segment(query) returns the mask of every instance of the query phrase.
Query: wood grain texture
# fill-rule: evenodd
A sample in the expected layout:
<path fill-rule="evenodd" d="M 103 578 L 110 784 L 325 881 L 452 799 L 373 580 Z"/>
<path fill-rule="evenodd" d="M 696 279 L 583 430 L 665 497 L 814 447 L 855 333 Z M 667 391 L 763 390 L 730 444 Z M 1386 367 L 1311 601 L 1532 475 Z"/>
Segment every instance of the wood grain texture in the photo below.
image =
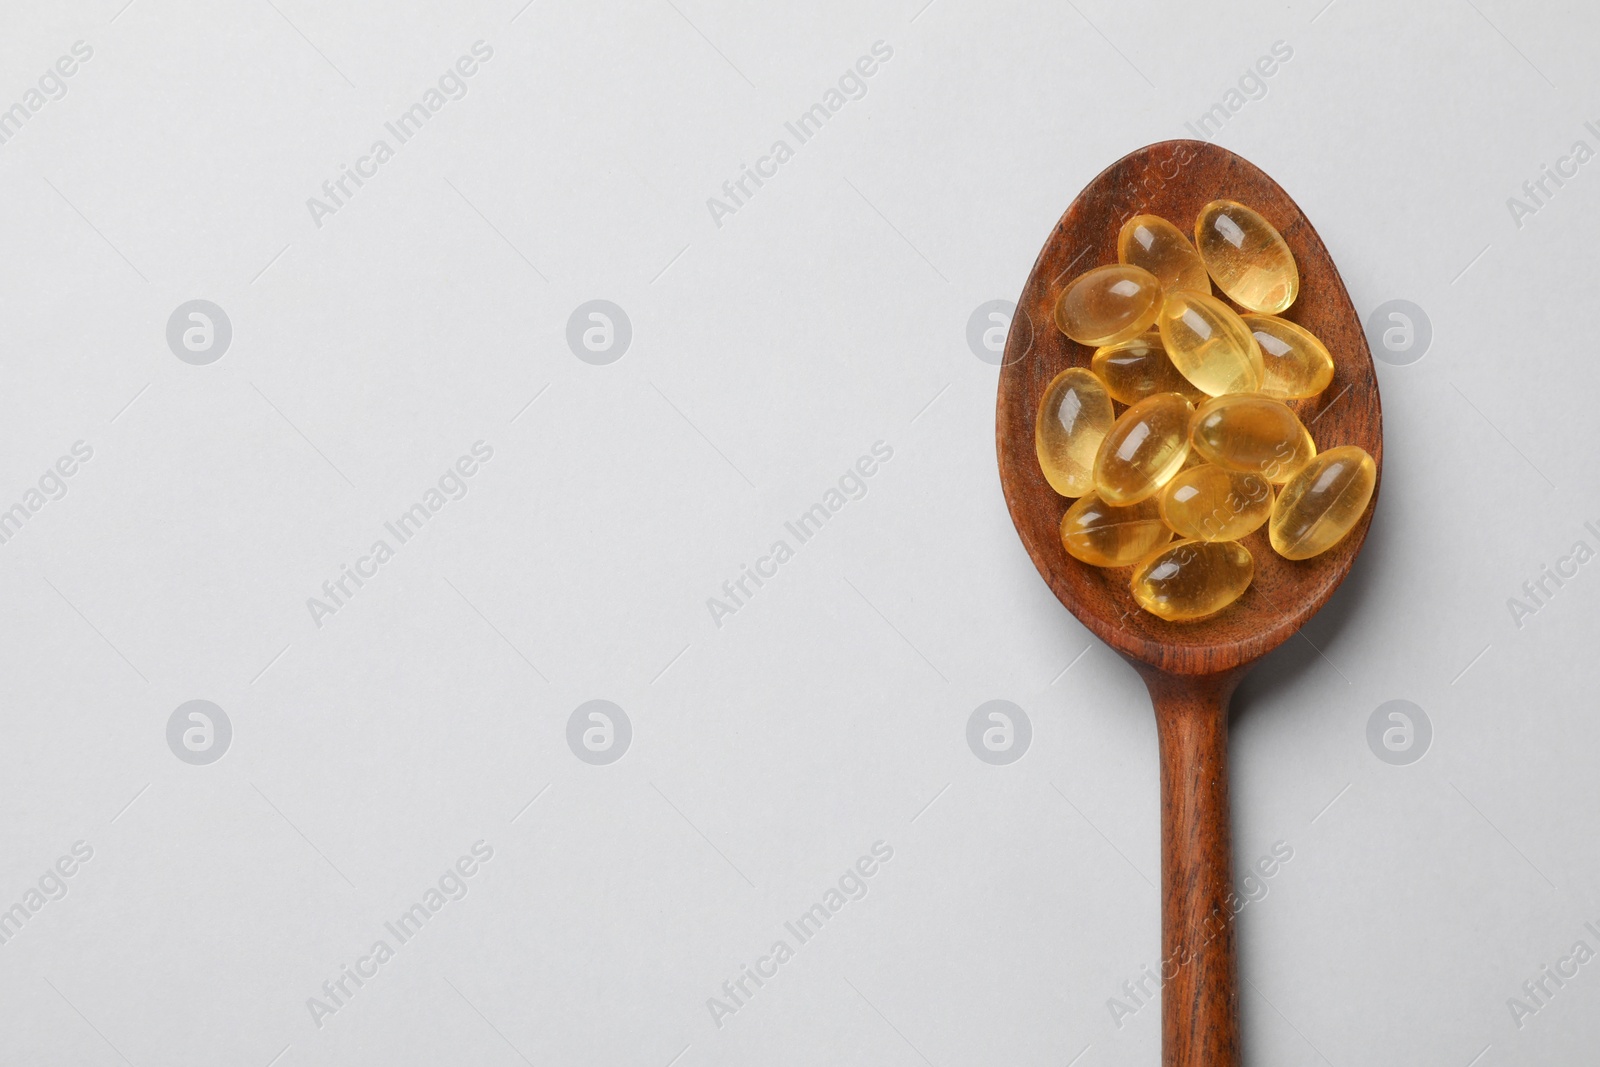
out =
<path fill-rule="evenodd" d="M 1241 1060 L 1229 807 L 1228 738 L 1228 700 L 1244 673 L 1243 669 L 1205 676 L 1167 674 L 1140 665 L 1155 708 L 1158 727 L 1162 825 L 1162 953 L 1163 1062 L 1166 1067 L 1238 1067 Z"/>
<path fill-rule="evenodd" d="M 1040 396 L 1055 375 L 1067 367 L 1089 367 L 1093 351 L 1066 338 L 1053 326 L 1053 304 L 1064 286 L 1084 270 L 1116 262 L 1116 238 L 1124 221 L 1143 212 L 1163 216 L 1191 235 L 1200 207 L 1214 199 L 1233 199 L 1256 209 L 1278 228 L 1296 258 L 1301 277 L 1300 297 L 1282 317 L 1306 327 L 1326 344 L 1335 361 L 1334 381 L 1319 397 L 1288 402 L 1311 431 L 1319 451 L 1336 445 L 1357 444 L 1373 456 L 1381 483 L 1383 461 L 1381 411 L 1376 374 L 1360 321 L 1325 246 L 1296 204 L 1265 173 L 1232 152 L 1200 141 L 1167 141 L 1135 151 L 1101 173 L 1068 208 L 1047 241 L 1017 303 L 999 378 L 996 436 L 1002 488 L 1016 528 L 1037 569 L 1066 608 L 1137 668 L 1152 696 L 1160 745 L 1162 833 L 1163 1067 L 1239 1067 L 1240 1056 L 1227 751 L 1229 698 L 1252 663 L 1287 639 L 1324 605 L 1350 569 L 1364 541 L 1379 494 L 1349 535 L 1330 551 L 1306 561 L 1287 561 L 1271 550 L 1264 528 L 1242 540 L 1255 559 L 1255 578 L 1246 593 L 1222 612 L 1198 622 L 1170 623 L 1139 609 L 1129 589 L 1131 568 L 1102 569 L 1067 556 L 1059 538 L 1059 520 L 1072 502 L 1055 494 L 1038 468 L 1033 431 Z"/>

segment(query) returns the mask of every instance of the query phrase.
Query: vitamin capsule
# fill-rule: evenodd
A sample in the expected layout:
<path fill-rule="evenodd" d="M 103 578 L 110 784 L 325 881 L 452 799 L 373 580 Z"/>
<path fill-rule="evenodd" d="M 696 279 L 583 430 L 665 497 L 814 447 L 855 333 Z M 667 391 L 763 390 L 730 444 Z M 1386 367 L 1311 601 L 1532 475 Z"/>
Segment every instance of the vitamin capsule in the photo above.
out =
<path fill-rule="evenodd" d="M 1194 449 L 1211 462 L 1227 469 L 1256 474 L 1275 484 L 1287 483 L 1317 454 L 1312 437 L 1295 414 L 1282 401 L 1258 395 L 1231 395 L 1210 399 L 1197 410 L 1192 427 L 1192 442 Z"/>
<path fill-rule="evenodd" d="M 1158 333 L 1148 332 L 1137 338 L 1096 349 L 1092 361 L 1092 368 L 1114 400 L 1130 405 L 1158 392 L 1177 392 L 1197 403 L 1206 397 L 1191 385 L 1172 364 L 1161 344 Z"/>
<path fill-rule="evenodd" d="M 1208 396 L 1253 392 L 1259 388 L 1264 371 L 1260 347 L 1249 329 L 1236 312 L 1214 296 L 1190 291 L 1180 291 L 1167 295 L 1157 317 L 1161 340 L 1171 362 L 1186 379 Z"/>
<path fill-rule="evenodd" d="M 1280 555 L 1293 560 L 1310 558 L 1331 548 L 1347 535 L 1364 513 L 1375 487 L 1377 472 L 1373 459 L 1360 447 L 1347 445 L 1331 448 L 1318 456 L 1281 489 L 1273 507 L 1268 531 L 1271 545 Z"/>
<path fill-rule="evenodd" d="M 1236 541 L 1207 542 L 1181 539 L 1140 563 L 1133 572 L 1131 586 L 1134 597 L 1144 609 L 1168 621 L 1187 621 L 1215 614 L 1239 598 L 1253 579 L 1254 565 L 1250 551 Z"/>
<path fill-rule="evenodd" d="M 1181 470 L 1158 495 L 1161 518 L 1179 537 L 1209 542 L 1237 540 L 1256 530 L 1267 520 L 1273 505 L 1271 486 L 1259 475 L 1229 470 L 1207 463 L 1198 466 Z"/>
<path fill-rule="evenodd" d="M 1299 282 L 1298 270 L 1287 244 L 1275 228 L 1257 212 L 1234 201 L 1216 200 L 1202 207 L 1197 219 L 1195 244 L 1209 274 L 1223 292 L 1241 306 L 1258 313 L 1277 314 L 1288 308 L 1297 297 Z"/>
<path fill-rule="evenodd" d="M 1096 347 L 1134 338 L 1151 326 L 1162 299 L 1159 280 L 1149 272 L 1137 266 L 1119 264 L 1095 268 L 1079 276 L 1062 292 L 1055 307 L 1054 318 L 1059 329 L 1071 339 L 1087 346 Z"/>
<path fill-rule="evenodd" d="M 1060 525 L 1060 533 L 1065 550 L 1076 559 L 1100 567 L 1132 566 L 1171 540 L 1172 533 L 1163 523 L 1155 501 L 1150 499 L 1125 507 L 1107 505 L 1096 493 L 1091 492 L 1074 503 L 1064 515 Z"/>
<path fill-rule="evenodd" d="M 1309 331 L 1295 323 L 1273 316 L 1250 314 L 1241 317 L 1259 344 L 1263 356 L 1264 374 L 1259 391 L 1265 395 L 1282 399 L 1308 398 L 1322 392 L 1331 381 L 1334 371 L 1333 359 L 1325 345 Z"/>
<path fill-rule="evenodd" d="M 1116 421 L 1102 443 L 1095 460 L 1094 473 L 1095 488 L 1104 502 L 1117 506 L 1126 506 L 1153 496 L 1183 465 L 1189 449 L 1189 425 L 1195 409 L 1185 397 L 1176 393 L 1157 393 L 1127 408 Z"/>
<path fill-rule="evenodd" d="M 1093 466 L 1099 447 L 1114 421 L 1111 399 L 1098 377 L 1083 368 L 1070 368 L 1059 373 L 1048 386 L 1041 401 L 1035 428 L 1036 451 L 1041 468 L 1051 487 L 1063 497 L 1081 497 L 1093 488 Z"/>
<path fill-rule="evenodd" d="M 1186 235 L 1171 223 L 1156 215 L 1137 215 L 1123 224 L 1118 237 L 1118 258 L 1120 263 L 1142 267 L 1156 276 L 1165 292 L 1181 289 L 1194 290 L 1210 294 L 1211 285 L 1205 266 Z"/>

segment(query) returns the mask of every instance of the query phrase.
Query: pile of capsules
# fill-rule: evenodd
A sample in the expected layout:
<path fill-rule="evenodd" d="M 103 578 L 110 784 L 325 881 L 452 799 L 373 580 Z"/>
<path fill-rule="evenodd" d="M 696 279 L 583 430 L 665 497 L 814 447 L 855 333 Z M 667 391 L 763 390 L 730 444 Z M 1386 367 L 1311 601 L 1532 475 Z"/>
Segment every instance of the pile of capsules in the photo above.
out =
<path fill-rule="evenodd" d="M 1089 270 L 1065 286 L 1054 307 L 1055 324 L 1068 338 L 1095 349 L 1090 369 L 1068 368 L 1052 379 L 1041 400 L 1034 436 L 1041 469 L 1055 492 L 1076 500 L 1060 522 L 1064 550 L 1084 563 L 1111 568 L 1132 566 L 1131 590 L 1140 607 L 1170 622 L 1211 616 L 1241 597 L 1253 578 L 1254 558 L 1239 540 L 1266 524 L 1271 548 L 1286 559 L 1303 560 L 1325 552 L 1348 534 L 1366 510 L 1377 480 L 1374 460 L 1360 447 L 1345 445 L 1318 452 L 1309 432 L 1285 401 L 1315 397 L 1330 384 L 1335 366 L 1327 347 L 1308 330 L 1279 316 L 1298 296 L 1300 272 L 1279 231 L 1257 212 L 1237 202 L 1218 199 L 1199 211 L 1193 244 L 1171 222 L 1150 214 L 1130 218 L 1118 234 L 1118 263 Z M 1213 283 L 1244 315 L 1211 293 Z"/>

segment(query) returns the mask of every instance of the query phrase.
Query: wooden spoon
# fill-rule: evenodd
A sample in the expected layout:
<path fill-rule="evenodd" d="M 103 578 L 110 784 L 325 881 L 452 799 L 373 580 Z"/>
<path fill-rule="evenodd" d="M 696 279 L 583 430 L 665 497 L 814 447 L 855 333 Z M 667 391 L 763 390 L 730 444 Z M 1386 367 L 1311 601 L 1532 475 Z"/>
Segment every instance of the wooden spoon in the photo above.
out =
<path fill-rule="evenodd" d="M 1039 399 L 1052 378 L 1065 367 L 1089 367 L 1093 350 L 1069 340 L 1053 324 L 1054 301 L 1065 285 L 1085 270 L 1115 262 L 1118 231 L 1130 216 L 1147 213 L 1164 217 L 1189 234 L 1204 203 L 1230 198 L 1255 209 L 1276 226 L 1294 254 L 1301 278 L 1299 297 L 1283 316 L 1319 336 L 1335 358 L 1333 383 L 1318 397 L 1291 403 L 1322 450 L 1337 445 L 1360 445 L 1382 470 L 1381 410 L 1374 367 L 1359 318 L 1324 244 L 1299 208 L 1269 176 L 1234 153 L 1207 142 L 1177 139 L 1138 149 L 1103 171 L 1070 205 L 1045 244 L 1018 301 L 1002 363 L 997 403 L 997 449 L 1002 487 L 1016 528 L 1032 560 L 1057 597 L 1081 622 L 1130 662 L 1143 678 L 1154 704 L 1159 736 L 1162 825 L 1163 1067 L 1239 1067 L 1240 1055 L 1227 761 L 1228 701 L 1253 663 L 1293 635 L 1328 599 L 1354 563 L 1371 522 L 1371 506 L 1346 539 L 1322 555 L 1299 562 L 1282 559 L 1269 546 L 1264 527 L 1243 540 L 1255 560 L 1255 580 L 1239 600 L 1214 616 L 1190 623 L 1169 623 L 1138 608 L 1129 588 L 1131 568 L 1103 569 L 1082 563 L 1065 553 L 1057 527 L 1070 501 L 1054 493 L 1040 470 L 1033 440 Z"/>

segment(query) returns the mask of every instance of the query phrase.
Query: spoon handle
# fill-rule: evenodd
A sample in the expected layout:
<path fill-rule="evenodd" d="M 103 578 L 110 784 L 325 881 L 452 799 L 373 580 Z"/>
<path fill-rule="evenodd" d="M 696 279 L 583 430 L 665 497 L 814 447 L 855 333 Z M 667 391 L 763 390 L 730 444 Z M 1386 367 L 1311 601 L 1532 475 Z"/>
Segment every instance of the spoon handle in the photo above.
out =
<path fill-rule="evenodd" d="M 1143 673 L 1157 717 L 1161 774 L 1162 850 L 1162 963 L 1163 1067 L 1239 1067 L 1240 1051 L 1234 911 L 1235 897 L 1232 887 L 1227 744 L 1229 699 L 1243 673 L 1237 670 L 1215 675 L 1178 676 L 1145 669 Z"/>

